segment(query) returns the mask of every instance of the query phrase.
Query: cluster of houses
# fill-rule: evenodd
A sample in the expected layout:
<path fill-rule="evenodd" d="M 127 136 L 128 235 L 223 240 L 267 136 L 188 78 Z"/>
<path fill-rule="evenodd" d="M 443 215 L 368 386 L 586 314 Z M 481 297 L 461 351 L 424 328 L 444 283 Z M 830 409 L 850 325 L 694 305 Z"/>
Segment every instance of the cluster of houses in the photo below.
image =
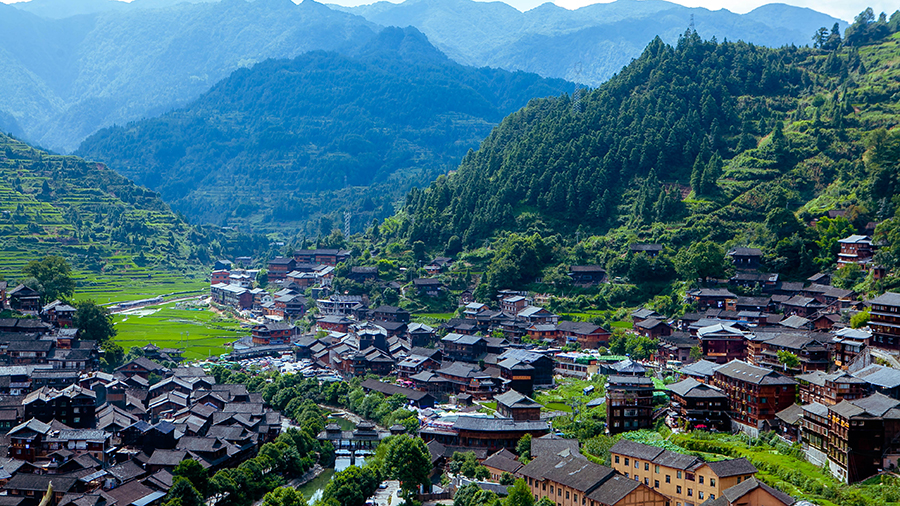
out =
<path fill-rule="evenodd" d="M 244 385 L 219 385 L 199 367 L 179 367 L 182 350 L 159 348 L 150 344 L 142 348 L 144 356 L 130 361 L 109 374 L 99 371 L 100 355 L 96 342 L 82 339 L 79 329 L 72 327 L 76 309 L 57 300 L 43 306 L 32 306 L 16 301 L 16 295 L 37 296 L 20 286 L 5 297 L 11 306 L 40 318 L 0 318 L 0 492 L 0 504 L 12 506 L 36 506 L 52 487 L 53 506 L 153 506 L 161 503 L 172 483 L 172 471 L 181 461 L 192 458 L 211 471 L 238 465 L 281 432 L 281 415 L 267 407 L 259 394 L 249 393 Z"/>
<path fill-rule="evenodd" d="M 0 458 L 0 489 L 5 491 L 3 504 L 29 506 L 39 504 L 52 482 L 53 503 L 57 506 L 152 506 L 160 503 L 172 485 L 172 471 L 182 460 L 193 459 L 212 473 L 219 469 L 236 466 L 256 453 L 261 445 L 274 439 L 280 433 L 282 421 L 279 413 L 267 407 L 259 394 L 249 393 L 244 385 L 220 385 L 200 367 L 169 368 L 142 356 L 123 365 L 110 374 L 97 371 L 95 367 L 84 367 L 80 376 L 65 387 L 35 386 L 27 386 L 27 367 L 7 366 L 0 377 L 20 380 L 17 395 L 4 394 L 0 405 L 4 426 L 1 446 L 6 449 L 4 457 Z"/>

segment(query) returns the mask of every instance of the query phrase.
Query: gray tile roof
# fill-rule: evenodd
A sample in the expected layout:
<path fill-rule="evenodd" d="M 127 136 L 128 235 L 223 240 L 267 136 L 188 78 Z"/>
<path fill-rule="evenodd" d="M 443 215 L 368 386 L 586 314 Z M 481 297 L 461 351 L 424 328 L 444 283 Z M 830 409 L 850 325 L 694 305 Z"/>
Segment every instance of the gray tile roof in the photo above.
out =
<path fill-rule="evenodd" d="M 750 475 L 754 474 L 758 471 L 756 467 L 745 458 L 738 458 L 714 462 L 710 462 L 706 464 L 719 478 L 723 478 L 741 475 Z"/>
<path fill-rule="evenodd" d="M 730 503 L 736 503 L 744 496 L 757 488 L 761 488 L 783 503 L 788 506 L 792 505 L 795 501 L 792 497 L 759 481 L 754 477 L 740 483 L 723 491 L 723 496 L 727 498 Z"/>
<path fill-rule="evenodd" d="M 796 384 L 795 380 L 770 369 L 754 366 L 739 360 L 734 360 L 717 369 L 716 373 L 735 379 L 759 385 L 791 385 Z"/>

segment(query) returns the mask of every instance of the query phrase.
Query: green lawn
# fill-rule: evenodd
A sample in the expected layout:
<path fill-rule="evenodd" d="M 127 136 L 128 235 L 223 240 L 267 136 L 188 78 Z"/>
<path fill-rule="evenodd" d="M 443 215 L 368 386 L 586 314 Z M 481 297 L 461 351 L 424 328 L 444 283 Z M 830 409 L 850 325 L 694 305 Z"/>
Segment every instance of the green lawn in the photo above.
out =
<path fill-rule="evenodd" d="M 616 321 L 611 324 L 612 327 L 615 328 L 629 329 L 633 328 L 633 323 L 629 321 Z"/>
<path fill-rule="evenodd" d="M 250 333 L 233 320 L 223 319 L 209 310 L 174 309 L 173 305 L 141 307 L 141 311 L 156 311 L 152 314 L 118 314 L 114 317 L 117 333 L 116 342 L 127 351 L 134 346 L 142 346 L 151 343 L 161 348 L 181 348 L 185 350 L 184 357 L 189 360 L 204 358 L 210 355 L 216 356 L 229 351 L 225 344 Z"/>

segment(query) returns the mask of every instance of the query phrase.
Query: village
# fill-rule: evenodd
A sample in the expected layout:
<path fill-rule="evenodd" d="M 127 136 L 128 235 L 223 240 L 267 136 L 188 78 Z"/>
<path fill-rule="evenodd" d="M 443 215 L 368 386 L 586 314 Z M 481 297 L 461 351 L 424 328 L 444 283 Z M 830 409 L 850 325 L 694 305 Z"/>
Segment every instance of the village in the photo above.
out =
<path fill-rule="evenodd" d="M 605 435 L 613 436 L 663 426 L 674 433 L 737 433 L 753 439 L 774 433 L 785 444 L 798 446 L 809 463 L 825 468 L 838 482 L 853 484 L 896 469 L 900 462 L 900 315 L 900 294 L 889 292 L 869 300 L 831 284 L 831 276 L 820 273 L 803 282 L 787 282 L 760 270 L 761 250 L 736 247 L 727 253 L 736 273 L 729 279 L 687 292 L 685 302 L 696 310 L 674 317 L 643 307 L 631 311 L 628 331 L 564 319 L 545 308 L 546 295 L 506 290 L 495 300 L 476 300 L 469 289 L 458 294 L 457 313 L 438 324 L 417 323 L 415 314 L 396 305 L 370 305 L 368 295 L 348 295 L 334 290 L 336 272 L 353 281 L 378 281 L 378 268 L 351 266 L 351 251 L 336 249 L 303 250 L 267 261 L 266 271 L 243 269 L 226 260 L 217 261 L 211 272 L 208 304 L 245 321 L 250 335 L 220 357 L 188 363 L 181 349 L 143 345 L 138 356 L 106 372 L 101 369 L 102 349 L 73 326 L 74 307 L 60 301 L 43 301 L 40 292 L 0 281 L 0 307 L 16 316 L 0 319 L 0 430 L 5 454 L 0 456 L 0 506 L 37 506 L 51 489 L 54 506 L 157 506 L 173 486 L 173 471 L 183 460 L 196 460 L 210 473 L 239 466 L 292 425 L 291 414 L 279 412 L 247 385 L 217 382 L 213 367 L 251 373 L 269 369 L 324 383 L 345 382 L 402 402 L 418 418 L 415 434 L 427 444 L 436 486 L 420 491 L 419 500 L 448 499 L 465 482 L 504 495 L 511 479 L 522 479 L 535 499 L 570 506 L 587 505 L 731 506 L 741 504 L 794 505 L 796 498 L 756 478 L 759 469 L 745 457 L 711 461 L 620 437 L 608 451 L 607 466 L 582 452 L 579 440 L 563 437 L 561 419 L 576 421 L 578 410 L 605 407 Z M 331 420 L 316 437 L 340 450 L 373 449 L 382 439 L 411 431 L 401 424 L 383 428 L 367 420 L 346 428 Z M 423 297 L 447 296 L 441 274 L 453 268 L 453 259 L 440 256 L 422 267 L 430 276 L 383 283 L 385 287 Z M 837 266 L 857 265 L 878 275 L 871 238 L 853 235 L 842 240 Z M 488 474 L 477 481 L 455 476 L 451 483 L 441 483 L 459 453 L 472 453 Z M 570 406 L 548 406 L 537 399 L 570 381 L 583 381 L 582 397 Z M 568 269 L 572 282 L 586 287 L 611 282 L 602 267 L 582 264 Z M 649 338 L 655 346 L 645 357 L 612 354 L 617 339 Z M 661 245 L 633 244 L 629 255 L 657 255 Z M 869 313 L 868 323 L 853 329 L 848 314 Z"/>

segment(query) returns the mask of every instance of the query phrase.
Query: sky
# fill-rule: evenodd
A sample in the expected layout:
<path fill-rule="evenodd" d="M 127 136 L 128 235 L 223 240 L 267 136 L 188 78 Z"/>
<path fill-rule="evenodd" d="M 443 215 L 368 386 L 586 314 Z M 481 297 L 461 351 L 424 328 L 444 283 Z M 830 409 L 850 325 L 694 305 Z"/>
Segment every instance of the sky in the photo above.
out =
<path fill-rule="evenodd" d="M 803 7 L 807 7 L 847 21 L 852 22 L 853 18 L 867 7 L 871 6 L 877 15 L 881 12 L 886 12 L 889 16 L 900 7 L 900 3 L 895 0 L 667 0 L 689 7 L 701 7 L 713 10 L 726 9 L 738 13 L 746 13 L 757 7 L 770 3 L 783 3 Z M 552 0 L 556 5 L 570 9 L 574 9 L 596 3 L 606 3 L 612 0 Z M 506 3 L 522 11 L 531 9 L 550 0 L 502 0 Z M 354 6 L 373 3 L 373 0 L 317 0 L 323 3 L 331 3 L 348 6 Z M 14 3 L 24 0 L 0 0 L 3 3 Z M 388 0 L 399 4 L 402 0 Z M 301 0 L 294 0 L 297 4 Z"/>

